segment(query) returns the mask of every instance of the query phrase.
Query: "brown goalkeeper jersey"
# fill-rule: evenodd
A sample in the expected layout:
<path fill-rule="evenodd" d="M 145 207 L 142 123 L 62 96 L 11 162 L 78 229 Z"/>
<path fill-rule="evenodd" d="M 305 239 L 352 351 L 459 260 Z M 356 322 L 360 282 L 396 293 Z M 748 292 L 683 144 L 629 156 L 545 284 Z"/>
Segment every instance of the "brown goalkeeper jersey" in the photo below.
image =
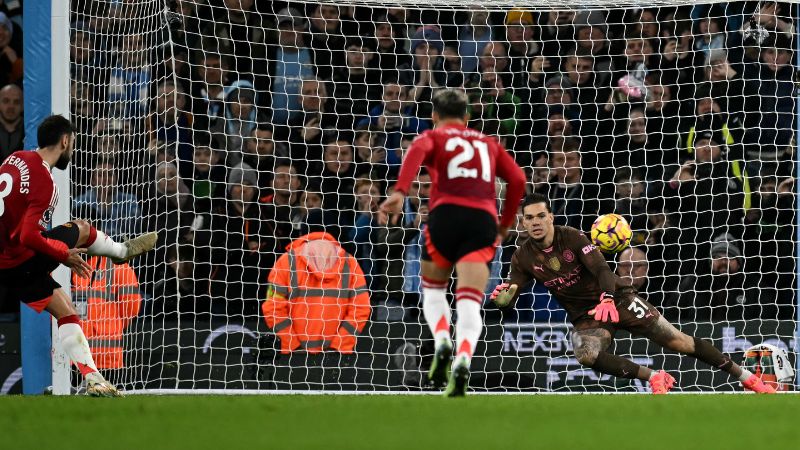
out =
<path fill-rule="evenodd" d="M 518 248 L 512 257 L 509 284 L 517 284 L 520 289 L 534 279 L 545 286 L 567 312 L 572 323 L 580 319 L 587 318 L 586 313 L 598 304 L 602 292 L 615 293 L 619 296 L 627 297 L 636 294 L 635 289 L 612 272 L 600 251 L 577 229 L 566 226 L 555 226 L 555 233 L 553 243 L 549 248 L 539 249 L 534 239 L 529 239 Z"/>

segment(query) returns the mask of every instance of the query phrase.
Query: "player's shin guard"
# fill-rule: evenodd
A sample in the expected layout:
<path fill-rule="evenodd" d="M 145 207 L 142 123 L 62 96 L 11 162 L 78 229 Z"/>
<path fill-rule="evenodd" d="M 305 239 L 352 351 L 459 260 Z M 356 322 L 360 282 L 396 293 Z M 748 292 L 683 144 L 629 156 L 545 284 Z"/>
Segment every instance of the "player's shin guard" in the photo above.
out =
<path fill-rule="evenodd" d="M 456 357 L 455 364 L 465 363 L 468 367 L 480 336 L 483 328 L 483 324 L 481 314 L 481 307 L 483 299 L 483 293 L 476 289 L 472 288 L 459 288 L 456 292 L 456 308 L 458 316 L 456 326 Z"/>
<path fill-rule="evenodd" d="M 58 327 L 59 337 L 66 352 L 70 358 L 76 365 L 84 377 L 91 373 L 98 371 L 90 351 L 87 340 L 80 326 L 78 315 L 69 315 L 58 320 Z"/>
<path fill-rule="evenodd" d="M 694 351 L 691 355 L 717 369 L 730 373 L 735 376 L 739 377 L 741 374 L 739 370 L 737 373 L 732 373 L 734 367 L 738 368 L 728 356 L 724 354 L 706 340 L 701 339 L 694 337 Z"/>
<path fill-rule="evenodd" d="M 116 242 L 101 231 L 91 226 L 89 234 L 89 237 L 86 244 L 88 255 L 107 256 L 117 259 L 125 258 L 127 254 L 127 249 L 124 244 Z"/>
<path fill-rule="evenodd" d="M 637 374 L 639 373 L 639 365 L 629 360 L 613 354 L 608 353 L 604 351 L 600 351 L 597 356 L 594 363 L 591 366 L 594 370 L 617 377 L 630 379 L 637 378 Z"/>
<path fill-rule="evenodd" d="M 423 310 L 423 314 L 437 345 L 441 341 L 445 339 L 450 340 L 451 310 L 446 298 L 446 293 L 447 281 L 436 281 L 423 276 L 422 278 L 423 296 L 422 302 Z"/>

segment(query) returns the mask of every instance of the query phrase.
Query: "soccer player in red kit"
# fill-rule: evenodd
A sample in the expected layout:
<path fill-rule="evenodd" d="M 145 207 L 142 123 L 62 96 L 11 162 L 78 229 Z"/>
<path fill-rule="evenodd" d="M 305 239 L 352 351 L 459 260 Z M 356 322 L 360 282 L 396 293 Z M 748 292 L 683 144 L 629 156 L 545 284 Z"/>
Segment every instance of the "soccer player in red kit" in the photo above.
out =
<path fill-rule="evenodd" d="M 83 278 L 90 275 L 92 268 L 81 258 L 81 253 L 110 257 L 115 263 L 121 263 L 152 249 L 157 239 L 157 233 L 147 233 L 123 243 L 117 243 L 85 221 L 75 220 L 46 231 L 58 199 L 58 192 L 51 174 L 52 167 L 65 170 L 71 160 L 75 137 L 75 128 L 67 119 L 56 114 L 45 119 L 38 127 L 37 134 L 39 148 L 35 151 L 18 151 L 9 156 L 0 166 L 0 282 L 9 290 L 6 300 L 23 302 L 38 312 L 46 310 L 58 321 L 58 333 L 64 349 L 87 381 L 87 394 L 95 396 L 119 396 L 117 389 L 100 375 L 95 364 L 76 311 L 67 294 L 49 274 L 62 263 Z"/>
<path fill-rule="evenodd" d="M 525 177 L 522 171 L 497 140 L 467 127 L 467 96 L 461 91 L 447 88 L 434 95 L 432 119 L 436 128 L 423 133 L 415 139 L 405 156 L 394 192 L 380 207 L 381 220 L 385 222 L 400 211 L 412 180 L 417 176 L 421 165 L 426 167 L 431 178 L 430 211 L 422 254 L 423 314 L 435 340 L 436 351 L 428 377 L 437 387 L 447 382 L 445 396 L 464 396 L 468 385 L 470 361 L 483 328 L 480 312 L 489 275 L 488 265 L 494 257 L 496 245 L 507 235 L 509 226 L 514 222 L 518 206 L 524 192 Z M 446 298 L 446 291 L 454 266 L 457 272 L 456 295 L 457 314 L 455 358 L 450 369 L 454 349 L 450 332 L 451 310 Z M 504 211 L 498 225 L 495 180 L 496 175 L 508 182 Z"/>

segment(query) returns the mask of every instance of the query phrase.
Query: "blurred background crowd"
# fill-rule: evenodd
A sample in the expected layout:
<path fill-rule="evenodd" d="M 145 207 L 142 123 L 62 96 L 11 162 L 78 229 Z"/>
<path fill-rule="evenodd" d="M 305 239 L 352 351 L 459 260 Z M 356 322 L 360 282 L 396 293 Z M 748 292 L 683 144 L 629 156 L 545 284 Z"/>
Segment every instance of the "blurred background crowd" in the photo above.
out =
<path fill-rule="evenodd" d="M 635 232 L 631 248 L 613 260 L 614 268 L 674 320 L 699 321 L 751 318 L 793 319 L 795 299 L 795 15 L 789 5 L 767 1 L 662 8 L 552 11 L 490 10 L 477 6 L 454 10 L 353 7 L 259 0 L 179 0 L 165 20 L 161 8 L 146 3 L 74 0 L 71 33 L 71 111 L 80 131 L 73 173 L 73 213 L 118 238 L 144 231 L 159 231 L 159 250 L 134 264 L 147 302 L 145 314 L 256 315 L 267 290 L 267 273 L 292 239 L 313 231 L 328 231 L 356 258 L 367 277 L 374 318 L 417 321 L 419 305 L 419 259 L 428 210 L 429 175 L 420 173 L 397 225 L 377 225 L 376 206 L 392 189 L 405 150 L 418 134 L 431 127 L 431 95 L 442 87 L 463 87 L 470 97 L 470 126 L 499 139 L 529 176 L 529 190 L 550 197 L 558 223 L 588 231 L 597 214 L 615 212 L 627 217 Z M 10 10 L 0 23 L 0 152 L 3 157 L 22 146 L 21 31 Z M 545 291 L 535 286 L 505 320 L 558 322 L 565 317 Z M 499 249 L 493 268 L 494 283 L 506 275 L 512 251 L 525 238 L 515 231 Z"/>

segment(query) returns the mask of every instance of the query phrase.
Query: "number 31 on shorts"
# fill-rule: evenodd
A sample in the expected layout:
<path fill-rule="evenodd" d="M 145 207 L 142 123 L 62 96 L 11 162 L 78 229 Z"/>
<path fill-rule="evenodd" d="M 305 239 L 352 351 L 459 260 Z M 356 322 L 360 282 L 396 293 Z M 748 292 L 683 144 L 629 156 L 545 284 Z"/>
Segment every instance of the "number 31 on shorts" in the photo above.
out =
<path fill-rule="evenodd" d="M 647 312 L 647 307 L 641 299 L 637 297 L 634 297 L 627 309 L 631 311 L 635 314 L 636 318 L 640 319 L 644 318 Z"/>

